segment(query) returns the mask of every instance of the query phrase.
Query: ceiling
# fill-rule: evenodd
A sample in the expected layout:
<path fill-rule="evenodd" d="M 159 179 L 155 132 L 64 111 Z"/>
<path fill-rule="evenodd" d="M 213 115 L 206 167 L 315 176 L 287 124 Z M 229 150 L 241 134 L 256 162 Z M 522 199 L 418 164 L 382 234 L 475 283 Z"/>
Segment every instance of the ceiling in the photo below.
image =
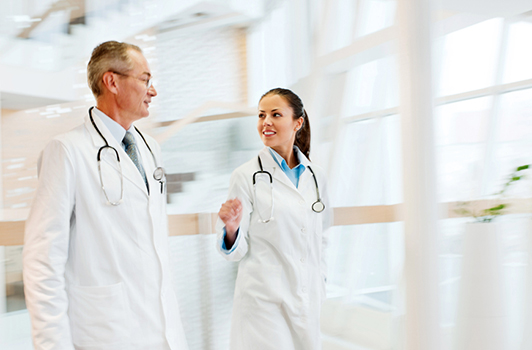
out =
<path fill-rule="evenodd" d="M 284 0 L 251 0 L 243 1 L 213 0 L 209 1 L 193 0 L 172 1 L 164 0 L 109 0 L 105 2 L 89 0 L 50 0 L 45 7 L 45 2 L 39 2 L 38 14 L 26 13 L 28 26 L 15 30 L 3 30 L 0 22 L 0 66 L 8 67 L 17 64 L 21 67 L 54 70 L 60 69 L 65 70 L 74 63 L 84 65 L 91 49 L 98 43 L 109 39 L 122 40 L 137 36 L 150 29 L 155 33 L 177 30 L 197 30 L 197 28 L 225 25 L 246 25 L 264 16 L 264 10 Z M 532 18 L 532 0 L 433 0 L 437 10 L 449 11 L 453 13 L 467 13 L 491 17 L 510 17 L 519 15 L 523 18 Z M 40 96 L 34 91 L 25 95 L 20 89 L 16 91 L 5 90 L 5 84 L 0 90 L 1 107 L 7 109 L 26 109 L 64 102 L 53 98 L 44 92 Z M 36 54 L 45 60 L 56 59 L 63 61 L 51 65 L 40 67 L 26 67 L 28 59 Z M 126 24 L 115 28 L 111 26 L 121 21 Z M 33 0 L 23 0 L 19 2 L 30 4 Z M 3 29 L 10 24 L 4 21 Z M 47 44 L 53 52 L 46 51 Z M 61 12 L 65 13 L 61 16 L 53 16 Z M 106 27 L 107 31 L 102 31 L 101 27 Z M 335 3 L 333 0 L 325 3 Z M 30 64 L 36 64 L 34 59 Z M 9 33 L 9 38 L 4 34 Z"/>

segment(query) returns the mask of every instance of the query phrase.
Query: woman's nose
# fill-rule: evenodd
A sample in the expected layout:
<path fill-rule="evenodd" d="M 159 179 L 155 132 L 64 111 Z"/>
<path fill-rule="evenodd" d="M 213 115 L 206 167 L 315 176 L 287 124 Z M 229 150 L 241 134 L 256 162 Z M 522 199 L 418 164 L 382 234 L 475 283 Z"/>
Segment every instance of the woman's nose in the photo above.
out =
<path fill-rule="evenodd" d="M 270 116 L 266 116 L 264 119 L 263 124 L 265 125 L 269 125 L 273 124 L 271 122 L 271 118 Z"/>

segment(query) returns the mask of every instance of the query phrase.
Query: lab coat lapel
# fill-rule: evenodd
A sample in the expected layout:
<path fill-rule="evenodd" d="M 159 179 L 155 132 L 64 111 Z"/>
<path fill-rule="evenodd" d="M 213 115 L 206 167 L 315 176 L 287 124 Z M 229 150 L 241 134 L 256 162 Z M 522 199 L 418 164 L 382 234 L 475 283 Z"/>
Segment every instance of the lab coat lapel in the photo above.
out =
<path fill-rule="evenodd" d="M 96 114 L 92 113 L 92 117 L 98 128 L 107 141 L 109 145 L 117 150 L 120 161 L 120 165 L 122 169 L 122 176 L 137 186 L 147 195 L 147 189 L 143 178 L 139 171 L 131 159 L 123 149 L 121 145 L 112 135 L 105 125 Z M 85 125 L 91 136 L 93 143 L 98 149 L 106 144 L 104 141 L 95 129 L 90 120 L 89 116 L 86 117 Z M 119 172 L 119 169 L 113 152 L 111 151 L 102 156 L 101 160 L 107 163 Z M 139 145 L 138 140 L 136 136 L 137 143 L 141 149 L 140 143 Z M 143 163 L 145 162 L 143 154 L 142 156 Z M 142 140 L 139 141 L 143 144 Z"/>
<path fill-rule="evenodd" d="M 308 167 L 313 165 L 311 163 L 308 159 L 298 148 L 298 158 L 301 164 L 305 166 L 305 170 L 300 175 L 299 182 L 297 190 L 303 195 L 303 194 L 307 188 L 308 187 L 315 187 L 315 186 L 312 174 L 308 168 Z"/>
<path fill-rule="evenodd" d="M 135 127 L 133 133 L 135 137 L 141 157 L 142 164 L 144 168 L 145 174 L 151 190 L 154 184 L 160 185 L 158 182 L 151 181 L 154 180 L 153 175 L 155 169 L 157 165 L 152 154 L 149 150 L 136 128 Z M 149 144 L 150 148 L 154 151 L 156 149 L 154 144 Z M 150 143 L 149 138 L 146 138 L 146 142 Z"/>
<path fill-rule="evenodd" d="M 288 177 L 279 166 L 274 159 L 269 150 L 267 146 L 261 150 L 259 154 L 261 158 L 263 165 L 264 170 L 271 173 L 275 183 L 277 181 L 283 184 L 292 190 L 297 191 L 297 189 Z"/>

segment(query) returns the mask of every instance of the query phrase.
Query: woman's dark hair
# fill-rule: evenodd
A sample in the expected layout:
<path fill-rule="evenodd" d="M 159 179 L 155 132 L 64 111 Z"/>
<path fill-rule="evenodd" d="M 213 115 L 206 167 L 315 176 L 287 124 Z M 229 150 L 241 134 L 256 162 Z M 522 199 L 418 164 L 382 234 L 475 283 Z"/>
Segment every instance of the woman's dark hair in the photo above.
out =
<path fill-rule="evenodd" d="M 293 118 L 296 120 L 303 116 L 303 123 L 301 128 L 297 131 L 294 143 L 307 158 L 309 158 L 310 150 L 311 132 L 309 119 L 301 100 L 295 93 L 288 89 L 280 88 L 274 88 L 265 93 L 260 99 L 259 102 L 266 96 L 274 95 L 278 95 L 284 98 L 293 111 Z"/>

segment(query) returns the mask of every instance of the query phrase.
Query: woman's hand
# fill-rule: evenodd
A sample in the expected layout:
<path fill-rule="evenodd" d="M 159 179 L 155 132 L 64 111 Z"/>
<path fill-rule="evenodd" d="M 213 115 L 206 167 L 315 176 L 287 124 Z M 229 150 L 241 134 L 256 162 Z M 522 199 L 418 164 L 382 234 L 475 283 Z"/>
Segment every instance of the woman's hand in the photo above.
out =
<path fill-rule="evenodd" d="M 224 203 L 222 205 L 218 214 L 221 220 L 224 222 L 226 231 L 226 246 L 232 246 L 236 238 L 236 233 L 240 225 L 240 222 L 242 218 L 242 205 L 239 199 L 228 200 Z"/>

